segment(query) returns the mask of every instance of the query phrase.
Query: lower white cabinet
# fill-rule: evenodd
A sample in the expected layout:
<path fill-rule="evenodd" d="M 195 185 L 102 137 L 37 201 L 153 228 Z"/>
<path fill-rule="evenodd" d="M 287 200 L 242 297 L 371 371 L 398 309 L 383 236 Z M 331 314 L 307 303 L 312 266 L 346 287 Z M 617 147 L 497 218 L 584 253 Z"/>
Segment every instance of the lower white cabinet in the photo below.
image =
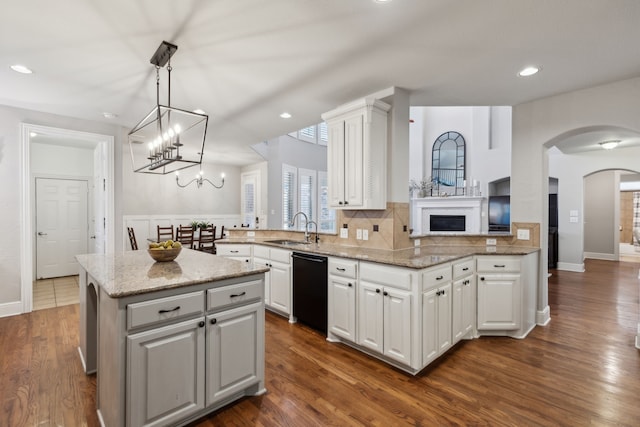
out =
<path fill-rule="evenodd" d="M 207 329 L 206 344 L 207 348 L 206 373 L 207 382 L 206 399 L 206 404 L 211 405 L 246 388 L 258 382 L 263 369 L 258 356 L 258 350 L 263 344 L 264 317 L 261 313 L 261 303 L 256 303 L 206 316 Z"/>
<path fill-rule="evenodd" d="M 520 306 L 521 290 L 520 279 L 520 274 L 488 274 L 479 272 L 478 289 L 478 330 L 514 330 L 519 329 L 521 325 Z"/>
<path fill-rule="evenodd" d="M 127 336 L 127 370 L 129 374 L 127 378 L 127 426 L 161 426 L 173 424 L 205 408 L 205 327 L 204 318 L 198 318 Z"/>
<path fill-rule="evenodd" d="M 258 280 L 232 281 L 228 285 L 190 293 L 142 301 L 127 305 L 127 315 L 130 332 L 126 337 L 126 425 L 130 427 L 175 425 L 205 412 L 209 408 L 217 408 L 249 390 L 260 392 L 264 376 L 264 330 L 263 279 Z M 103 374 L 101 381 L 117 381 Z M 194 316 L 198 317 L 181 321 L 180 316 Z M 195 301 L 199 297 L 199 307 L 195 309 Z"/>
<path fill-rule="evenodd" d="M 475 329 L 476 315 L 476 300 L 474 259 L 470 259 L 454 262 L 452 266 L 453 270 L 452 303 L 452 344 L 455 344 L 464 337 L 471 338 Z"/>
<path fill-rule="evenodd" d="M 422 294 L 422 321 L 423 333 L 422 340 L 423 366 L 435 359 L 452 346 L 452 303 L 451 282 L 441 286 L 432 288 Z"/>
<path fill-rule="evenodd" d="M 357 261 L 345 260 L 333 258 L 329 258 L 328 265 L 328 340 L 334 340 L 336 336 L 355 343 L 357 339 L 356 330 L 356 298 L 357 276 Z"/>
<path fill-rule="evenodd" d="M 413 322 L 412 313 L 416 311 L 412 308 L 411 272 L 406 269 L 361 263 L 361 275 L 359 280 L 358 297 L 358 344 L 364 347 L 379 353 L 406 366 L 412 366 L 413 361 Z M 386 285 L 379 282 L 409 285 L 407 290 L 400 289 Z"/>
<path fill-rule="evenodd" d="M 263 265 L 269 267 L 270 271 L 265 274 L 265 305 L 285 315 L 291 315 L 292 284 L 291 275 L 291 251 L 275 248 L 271 248 L 266 246 L 254 245 L 253 250 L 253 263 L 256 265 Z"/>

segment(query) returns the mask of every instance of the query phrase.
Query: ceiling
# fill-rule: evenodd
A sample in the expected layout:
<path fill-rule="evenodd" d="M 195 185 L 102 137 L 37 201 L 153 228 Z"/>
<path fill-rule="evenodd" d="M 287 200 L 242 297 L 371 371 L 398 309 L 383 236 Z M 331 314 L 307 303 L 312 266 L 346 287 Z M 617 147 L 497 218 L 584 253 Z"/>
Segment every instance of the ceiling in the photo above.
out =
<path fill-rule="evenodd" d="M 184 109 L 203 109 L 209 116 L 205 160 L 241 165 L 261 160 L 250 145 L 320 122 L 322 113 L 357 98 L 394 86 L 409 89 L 412 106 L 512 105 L 599 84 L 640 76 L 640 2 L 636 0 L 454 0 L 394 0 L 383 5 L 372 0 L 62 0 L 53 1 L 21 0 L 4 5 L 0 20 L 0 104 L 132 127 L 155 105 L 155 68 L 148 62 L 163 39 L 179 46 L 172 60 L 172 105 Z M 517 71 L 531 64 L 543 67 L 541 72 L 530 78 L 517 77 Z M 29 75 L 18 74 L 8 67 L 14 64 L 26 65 L 35 72 Z M 166 91 L 166 72 L 160 74 L 162 102 Z M 289 120 L 278 117 L 284 110 L 293 115 Z M 103 117 L 104 111 L 117 115 L 113 120 Z"/>

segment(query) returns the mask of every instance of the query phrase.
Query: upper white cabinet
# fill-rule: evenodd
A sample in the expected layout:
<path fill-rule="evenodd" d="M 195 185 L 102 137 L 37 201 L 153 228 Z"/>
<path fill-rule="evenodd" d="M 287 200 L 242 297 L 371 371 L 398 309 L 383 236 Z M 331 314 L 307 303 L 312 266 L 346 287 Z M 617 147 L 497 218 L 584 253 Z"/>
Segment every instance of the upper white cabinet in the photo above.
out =
<path fill-rule="evenodd" d="M 391 106 L 377 99 L 367 98 L 343 106 L 322 115 L 327 124 L 329 137 L 328 151 L 329 200 L 331 208 L 354 209 L 386 209 L 386 183 L 387 169 L 386 165 L 387 145 L 387 113 Z"/>

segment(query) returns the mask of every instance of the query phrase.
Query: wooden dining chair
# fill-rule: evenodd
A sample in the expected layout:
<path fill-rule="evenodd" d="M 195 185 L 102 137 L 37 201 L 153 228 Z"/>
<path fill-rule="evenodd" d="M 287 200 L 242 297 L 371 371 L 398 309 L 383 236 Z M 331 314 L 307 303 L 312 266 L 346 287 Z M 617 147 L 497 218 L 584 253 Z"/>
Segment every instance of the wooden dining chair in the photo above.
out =
<path fill-rule="evenodd" d="M 138 247 L 135 235 L 134 229 L 131 227 L 127 227 L 128 235 L 130 241 L 131 249 L 134 250 L 138 250 Z"/>
<path fill-rule="evenodd" d="M 180 224 L 176 229 L 176 233 L 175 240 L 181 243 L 183 247 L 190 248 L 188 249 L 193 249 L 194 245 L 194 228 L 190 225 L 184 226 Z"/>
<path fill-rule="evenodd" d="M 223 224 L 221 227 L 221 229 L 220 236 L 216 238 L 216 240 L 223 239 L 224 239 L 225 235 L 224 237 L 224 230 L 225 228 Z"/>
<path fill-rule="evenodd" d="M 161 227 L 159 224 L 157 227 L 157 241 L 160 242 L 160 241 L 173 240 L 174 238 L 174 229 L 173 225 L 166 227 Z"/>
<path fill-rule="evenodd" d="M 215 248 L 215 238 L 216 226 L 211 226 L 200 229 L 200 236 L 198 242 L 198 250 L 214 254 L 216 253 Z"/>

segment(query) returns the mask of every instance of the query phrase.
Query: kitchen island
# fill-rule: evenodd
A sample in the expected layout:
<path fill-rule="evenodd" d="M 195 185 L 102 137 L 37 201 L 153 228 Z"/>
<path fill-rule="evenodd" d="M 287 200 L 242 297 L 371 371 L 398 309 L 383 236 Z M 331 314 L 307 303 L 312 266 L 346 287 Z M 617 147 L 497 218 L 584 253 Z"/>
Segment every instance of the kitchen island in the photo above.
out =
<path fill-rule="evenodd" d="M 97 372 L 96 406 L 99 419 L 103 426 L 183 425 L 246 395 L 264 394 L 264 274 L 268 269 L 184 248 L 175 261 L 156 263 L 144 250 L 112 254 L 89 254 L 77 256 L 80 267 L 80 355 L 86 374 Z"/>

